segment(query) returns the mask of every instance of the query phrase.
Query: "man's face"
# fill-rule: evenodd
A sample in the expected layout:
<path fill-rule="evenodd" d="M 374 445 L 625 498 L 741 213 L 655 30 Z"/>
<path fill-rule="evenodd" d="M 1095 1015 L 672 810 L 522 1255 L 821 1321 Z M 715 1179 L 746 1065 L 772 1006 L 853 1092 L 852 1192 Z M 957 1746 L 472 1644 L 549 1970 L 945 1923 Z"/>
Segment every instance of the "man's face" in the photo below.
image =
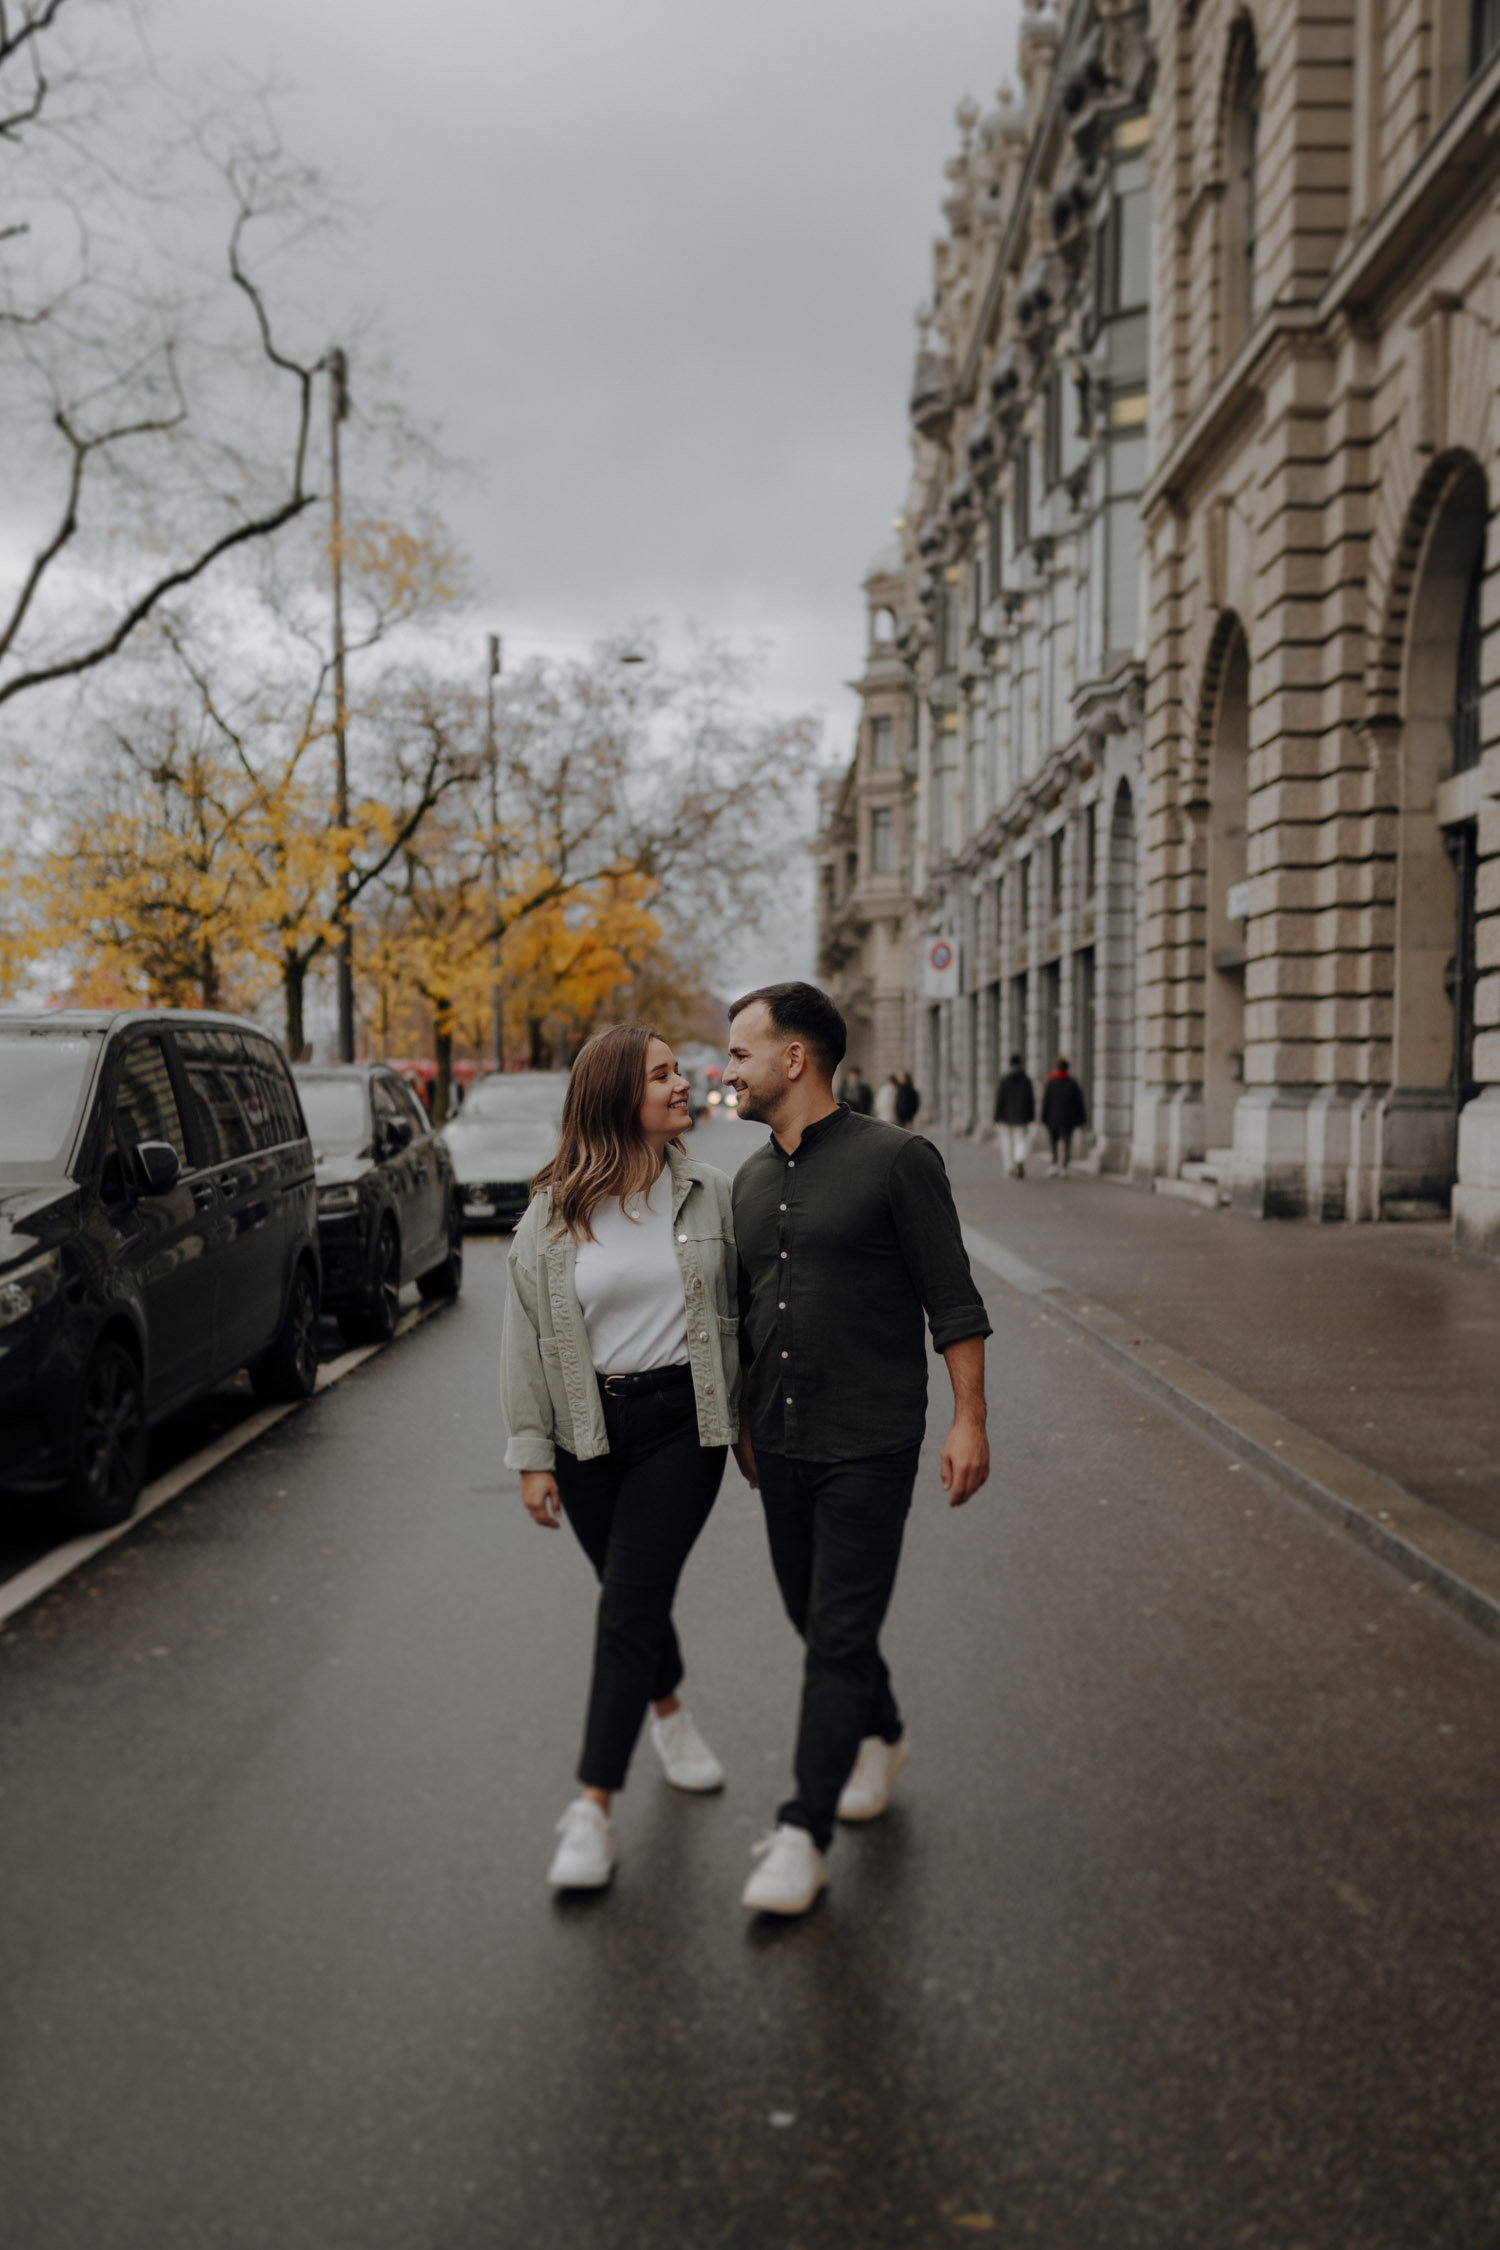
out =
<path fill-rule="evenodd" d="M 737 1091 L 739 1116 L 747 1121 L 773 1124 L 791 1083 L 786 1070 L 787 1038 L 775 1026 L 766 1003 L 758 1000 L 734 1018 L 730 1028 L 729 1065 L 725 1072 L 725 1083 Z"/>

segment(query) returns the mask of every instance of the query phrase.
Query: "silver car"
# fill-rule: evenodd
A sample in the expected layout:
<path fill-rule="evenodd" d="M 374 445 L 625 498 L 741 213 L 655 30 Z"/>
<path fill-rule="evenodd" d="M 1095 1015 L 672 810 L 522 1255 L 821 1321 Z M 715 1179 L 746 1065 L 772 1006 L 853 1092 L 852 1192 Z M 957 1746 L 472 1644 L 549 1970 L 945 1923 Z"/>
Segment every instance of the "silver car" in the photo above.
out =
<path fill-rule="evenodd" d="M 444 1135 L 459 1183 L 465 1226 L 515 1226 L 529 1203 L 532 1177 L 557 1151 L 567 1071 L 493 1074 L 473 1084 L 458 1116 L 444 1127 Z"/>

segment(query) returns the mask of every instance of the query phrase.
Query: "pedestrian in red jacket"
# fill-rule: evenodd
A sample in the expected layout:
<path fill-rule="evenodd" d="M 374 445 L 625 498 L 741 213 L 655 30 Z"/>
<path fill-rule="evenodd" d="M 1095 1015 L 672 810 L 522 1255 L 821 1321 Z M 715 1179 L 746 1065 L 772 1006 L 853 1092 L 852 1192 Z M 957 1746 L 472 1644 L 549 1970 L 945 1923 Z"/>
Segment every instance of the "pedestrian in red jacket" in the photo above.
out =
<path fill-rule="evenodd" d="M 1081 1087 L 1071 1074 L 1067 1057 L 1059 1057 L 1044 1085 L 1041 1108 L 1042 1122 L 1050 1138 L 1052 1149 L 1050 1176 L 1067 1176 L 1072 1135 L 1087 1124 L 1086 1105 Z"/>

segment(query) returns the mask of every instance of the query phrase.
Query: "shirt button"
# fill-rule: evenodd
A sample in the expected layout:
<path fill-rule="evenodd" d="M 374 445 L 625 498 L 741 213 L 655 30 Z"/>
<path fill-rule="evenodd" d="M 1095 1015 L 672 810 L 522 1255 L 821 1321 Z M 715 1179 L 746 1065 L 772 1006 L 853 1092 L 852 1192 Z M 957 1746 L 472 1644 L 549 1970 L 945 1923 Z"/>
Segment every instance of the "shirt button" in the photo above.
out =
<path fill-rule="evenodd" d="M 781 1355 L 784 1361 L 789 1358 L 789 1353 L 784 1350 Z"/>
<path fill-rule="evenodd" d="M 788 1168 L 795 1168 L 795 1159 L 788 1159 Z"/>
<path fill-rule="evenodd" d="M 684 1233 L 679 1233 L 676 1240 L 680 1243 L 686 1243 L 688 1239 L 687 1235 Z"/>
<path fill-rule="evenodd" d="M 793 1399 L 791 1395 L 786 1395 L 785 1403 L 789 1405 L 793 1404 Z"/>
<path fill-rule="evenodd" d="M 699 1340 L 702 1341 L 707 1340 L 707 1331 L 699 1331 Z"/>
<path fill-rule="evenodd" d="M 788 1207 L 785 1203 L 779 1204 L 779 1210 L 784 1213 Z"/>
<path fill-rule="evenodd" d="M 783 1251 L 780 1255 L 782 1261 L 784 1262 L 789 1254 Z"/>
<path fill-rule="evenodd" d="M 778 1305 L 778 1309 L 786 1309 L 785 1301 L 779 1301 Z"/>

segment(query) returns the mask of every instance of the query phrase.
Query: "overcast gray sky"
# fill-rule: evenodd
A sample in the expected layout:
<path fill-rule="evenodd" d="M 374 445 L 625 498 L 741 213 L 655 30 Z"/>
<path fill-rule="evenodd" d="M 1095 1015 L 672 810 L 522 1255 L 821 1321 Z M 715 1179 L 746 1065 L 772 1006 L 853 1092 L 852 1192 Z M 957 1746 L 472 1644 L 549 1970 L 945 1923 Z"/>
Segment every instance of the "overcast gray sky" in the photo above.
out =
<path fill-rule="evenodd" d="M 906 470 L 905 395 L 947 156 L 957 144 L 952 109 L 967 90 L 987 106 L 1014 64 L 1018 0 L 425 0 L 379 0 L 166 0 L 165 16 L 201 54 L 276 74 L 291 142 L 344 177 L 371 210 L 362 287 L 410 380 L 411 398 L 478 478 L 450 496 L 449 513 L 476 560 L 484 617 L 516 650 L 581 643 L 649 615 L 676 629 L 686 619 L 769 643 L 768 699 L 825 714 L 829 754 L 845 753 L 854 707 L 842 685 L 861 653 L 858 580 L 900 505 Z"/>

